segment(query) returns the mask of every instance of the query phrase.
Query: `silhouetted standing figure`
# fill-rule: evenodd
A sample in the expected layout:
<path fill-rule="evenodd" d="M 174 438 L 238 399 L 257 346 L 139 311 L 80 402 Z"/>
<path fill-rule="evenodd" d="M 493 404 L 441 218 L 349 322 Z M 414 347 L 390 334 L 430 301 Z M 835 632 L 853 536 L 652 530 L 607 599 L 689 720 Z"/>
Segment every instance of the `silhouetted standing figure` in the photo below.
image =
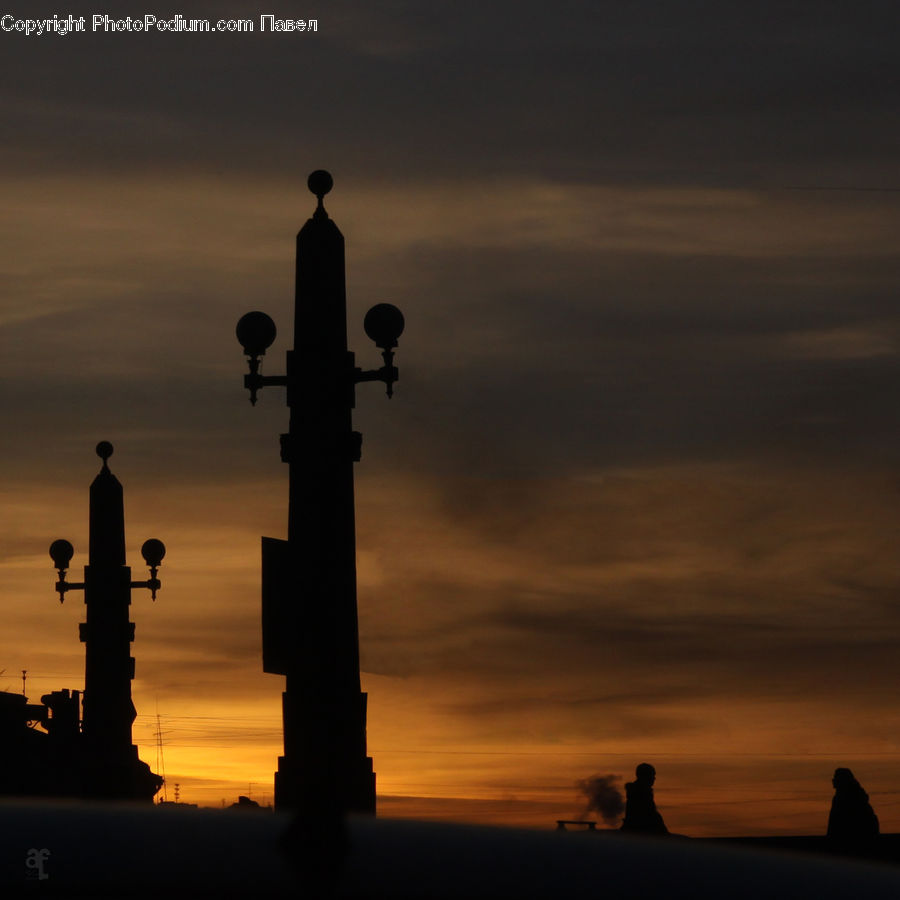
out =
<path fill-rule="evenodd" d="M 835 790 L 828 822 L 827 837 L 838 846 L 846 848 L 858 848 L 874 841 L 879 836 L 879 821 L 869 801 L 868 795 L 854 776 L 850 768 L 836 768 L 832 781 Z"/>
<path fill-rule="evenodd" d="M 661 815 L 655 805 L 653 790 L 656 775 L 655 768 L 647 763 L 641 763 L 636 768 L 636 780 L 625 785 L 626 797 L 625 817 L 621 827 L 621 831 L 650 834 L 665 835 L 669 833 Z"/>

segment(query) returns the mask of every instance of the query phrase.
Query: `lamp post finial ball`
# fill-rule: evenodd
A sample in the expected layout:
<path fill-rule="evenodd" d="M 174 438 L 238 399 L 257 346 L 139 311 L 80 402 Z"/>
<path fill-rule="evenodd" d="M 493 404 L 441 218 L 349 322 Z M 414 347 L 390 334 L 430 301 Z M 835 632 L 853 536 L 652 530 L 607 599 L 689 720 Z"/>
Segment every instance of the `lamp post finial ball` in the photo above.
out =
<path fill-rule="evenodd" d="M 246 354 L 252 357 L 264 355 L 266 350 L 274 342 L 277 332 L 274 321 L 266 314 L 260 311 L 252 311 L 241 317 L 236 326 L 236 335 Z"/>
<path fill-rule="evenodd" d="M 114 451 L 113 445 L 107 441 L 101 441 L 96 446 L 96 453 L 103 461 L 105 464 Z"/>
<path fill-rule="evenodd" d="M 166 551 L 165 546 L 161 540 L 151 538 L 144 542 L 141 548 L 141 552 L 144 559 L 148 566 L 154 567 L 158 567 L 165 555 Z"/>
<path fill-rule="evenodd" d="M 67 569 L 74 554 L 74 549 L 72 544 L 68 541 L 64 539 L 59 539 L 50 544 L 49 553 L 57 569 L 63 570 Z"/>
<path fill-rule="evenodd" d="M 333 179 L 330 173 L 325 170 L 316 170 L 309 175 L 307 183 L 309 190 L 321 201 L 325 194 L 327 194 L 333 188 Z"/>
<path fill-rule="evenodd" d="M 387 303 L 380 303 L 372 307 L 366 314 L 364 320 L 364 329 L 367 335 L 379 348 L 390 349 L 397 346 L 397 341 L 404 329 L 404 318 L 400 310 L 394 305 Z"/>

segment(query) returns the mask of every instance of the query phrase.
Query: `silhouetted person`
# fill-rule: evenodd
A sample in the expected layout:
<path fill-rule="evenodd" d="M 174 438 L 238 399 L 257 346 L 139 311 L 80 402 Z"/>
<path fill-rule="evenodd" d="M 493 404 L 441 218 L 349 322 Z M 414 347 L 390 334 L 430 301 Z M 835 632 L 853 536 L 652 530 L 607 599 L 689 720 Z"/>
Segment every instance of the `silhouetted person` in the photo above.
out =
<path fill-rule="evenodd" d="M 655 805 L 653 791 L 656 773 L 653 765 L 642 763 L 636 767 L 636 780 L 625 785 L 626 797 L 625 817 L 620 830 L 638 833 L 665 835 L 669 833 L 661 815 Z"/>
<path fill-rule="evenodd" d="M 871 805 L 867 794 L 848 768 L 836 768 L 832 782 L 835 790 L 828 822 L 827 837 L 841 848 L 859 849 L 874 842 L 879 834 L 879 821 Z"/>

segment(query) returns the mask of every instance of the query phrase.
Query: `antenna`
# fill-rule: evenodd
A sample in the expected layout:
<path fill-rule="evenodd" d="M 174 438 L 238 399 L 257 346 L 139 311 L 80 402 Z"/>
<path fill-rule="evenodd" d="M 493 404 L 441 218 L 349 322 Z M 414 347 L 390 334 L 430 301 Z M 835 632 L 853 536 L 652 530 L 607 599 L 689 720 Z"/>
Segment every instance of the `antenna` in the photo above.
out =
<path fill-rule="evenodd" d="M 158 774 L 162 777 L 163 781 L 162 789 L 163 795 L 161 802 L 167 802 L 167 793 L 164 764 L 163 743 L 162 737 L 163 733 L 161 729 L 160 719 L 160 715 L 157 708 L 156 718 L 157 720 L 157 729 L 155 733 L 157 740 L 157 752 L 156 767 Z M 177 784 L 176 786 L 176 803 L 177 801 Z"/>
<path fill-rule="evenodd" d="M 22 692 L 24 697 L 26 694 L 26 680 L 27 670 L 23 668 L 22 673 L 22 678 L 23 688 Z"/>

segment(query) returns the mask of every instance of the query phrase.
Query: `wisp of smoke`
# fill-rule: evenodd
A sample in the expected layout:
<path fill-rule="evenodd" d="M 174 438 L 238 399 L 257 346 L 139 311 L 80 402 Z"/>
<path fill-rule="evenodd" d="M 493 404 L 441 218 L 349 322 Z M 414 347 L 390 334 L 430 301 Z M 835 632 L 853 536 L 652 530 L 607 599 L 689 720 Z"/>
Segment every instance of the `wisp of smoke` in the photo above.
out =
<path fill-rule="evenodd" d="M 589 778 L 580 780 L 576 783 L 580 792 L 586 796 L 588 801 L 585 812 L 595 812 L 599 814 L 607 825 L 615 825 L 624 812 L 625 808 L 624 798 L 616 783 L 621 779 L 615 775 L 596 775 Z"/>

